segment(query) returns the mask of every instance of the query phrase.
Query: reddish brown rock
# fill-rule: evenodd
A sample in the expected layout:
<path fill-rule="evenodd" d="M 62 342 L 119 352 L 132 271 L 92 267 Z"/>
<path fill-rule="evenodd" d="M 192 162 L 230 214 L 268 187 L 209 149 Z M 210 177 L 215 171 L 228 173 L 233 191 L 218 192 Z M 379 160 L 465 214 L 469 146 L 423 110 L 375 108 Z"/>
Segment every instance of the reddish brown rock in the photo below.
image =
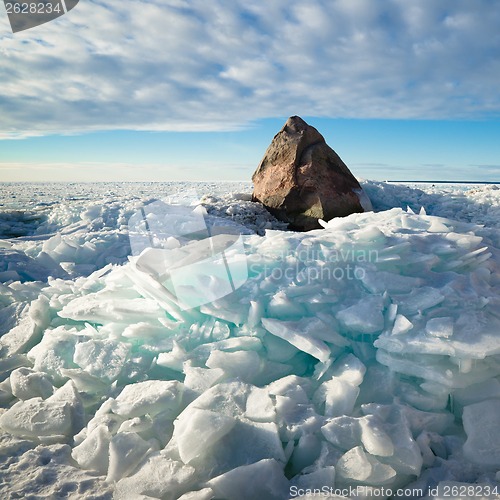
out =
<path fill-rule="evenodd" d="M 289 223 L 289 229 L 304 231 L 319 228 L 318 219 L 327 220 L 371 209 L 371 204 L 358 182 L 334 150 L 327 145 L 322 135 L 313 127 L 297 116 L 288 119 L 283 128 L 274 138 L 252 178 L 254 185 L 253 200 L 261 202 L 269 211 L 279 219 Z"/>

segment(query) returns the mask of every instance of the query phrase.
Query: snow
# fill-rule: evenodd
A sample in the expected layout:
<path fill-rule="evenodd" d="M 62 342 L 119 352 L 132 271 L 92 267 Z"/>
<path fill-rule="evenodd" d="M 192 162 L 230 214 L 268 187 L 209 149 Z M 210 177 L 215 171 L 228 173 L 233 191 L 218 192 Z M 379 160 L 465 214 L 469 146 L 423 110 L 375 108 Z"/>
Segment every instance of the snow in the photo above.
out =
<path fill-rule="evenodd" d="M 362 186 L 375 211 L 322 222 L 323 229 L 302 233 L 290 232 L 250 198 L 251 185 L 243 183 L 0 184 L 0 457 L 1 496 L 142 499 L 289 499 L 299 490 L 308 499 L 317 488 L 331 487 L 331 498 L 344 498 L 335 488 L 364 488 L 365 498 L 378 488 L 407 488 L 422 491 L 413 497 L 442 498 L 445 487 L 480 486 L 484 498 L 495 498 L 500 491 L 499 422 L 500 408 L 500 191 L 497 186 L 415 185 L 362 181 Z M 191 200 L 196 190 L 203 206 L 170 204 Z"/>

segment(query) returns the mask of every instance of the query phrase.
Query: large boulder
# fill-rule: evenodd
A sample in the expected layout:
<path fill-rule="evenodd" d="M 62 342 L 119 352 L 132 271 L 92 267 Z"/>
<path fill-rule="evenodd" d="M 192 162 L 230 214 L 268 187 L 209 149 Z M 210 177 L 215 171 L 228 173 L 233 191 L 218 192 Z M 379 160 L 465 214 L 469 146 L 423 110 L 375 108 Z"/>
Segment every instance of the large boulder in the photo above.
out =
<path fill-rule="evenodd" d="M 274 138 L 252 178 L 254 185 L 253 200 L 261 202 L 271 213 L 284 222 L 288 222 L 290 229 L 304 231 L 319 228 L 318 219 L 328 220 L 371 209 L 371 203 L 356 179 L 333 149 L 327 145 L 322 135 L 298 116 L 289 118 L 282 129 Z"/>

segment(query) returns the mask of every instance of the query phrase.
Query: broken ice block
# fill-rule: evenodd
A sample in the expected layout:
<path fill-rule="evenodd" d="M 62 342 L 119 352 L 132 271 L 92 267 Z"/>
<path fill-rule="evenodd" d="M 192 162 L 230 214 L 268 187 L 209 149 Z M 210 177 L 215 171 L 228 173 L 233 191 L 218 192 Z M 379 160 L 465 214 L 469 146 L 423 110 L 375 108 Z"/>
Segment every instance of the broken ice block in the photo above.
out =
<path fill-rule="evenodd" d="M 207 410 L 190 407 L 185 410 L 174 423 L 175 428 L 174 433 L 174 437 L 177 441 L 180 456 L 183 462 L 187 464 L 200 455 L 210 453 L 210 447 L 223 437 L 235 426 L 236 422 L 235 418 L 223 415 L 214 411 Z"/>
<path fill-rule="evenodd" d="M 112 403 L 112 411 L 116 414 L 125 417 L 130 418 L 146 414 L 155 415 L 159 413 L 168 411 L 171 415 L 172 420 L 182 411 L 183 397 L 185 389 L 182 383 L 175 381 L 150 380 L 133 384 L 127 385 Z"/>
<path fill-rule="evenodd" d="M 255 500 L 259 498 L 269 500 L 281 500 L 287 497 L 289 490 L 288 480 L 284 477 L 283 466 L 273 459 L 267 459 L 248 465 L 238 467 L 210 480 L 208 483 L 215 493 L 217 498 L 237 498 L 241 500 Z"/>
<path fill-rule="evenodd" d="M 184 493 L 191 491 L 192 487 L 196 480 L 194 468 L 179 461 L 173 460 L 163 455 L 162 452 L 155 452 L 145 457 L 131 476 L 123 478 L 116 483 L 116 491 L 118 498 L 139 498 L 143 499 L 148 498 L 161 498 L 165 500 L 176 500 Z"/>
<path fill-rule="evenodd" d="M 360 391 L 358 387 L 338 377 L 333 378 L 321 384 L 314 395 L 313 399 L 321 411 L 324 402 L 323 414 L 328 417 L 334 417 L 344 415 L 349 415 L 353 412 L 357 397 Z"/>
<path fill-rule="evenodd" d="M 392 335 L 401 335 L 406 333 L 412 329 L 413 328 L 413 324 L 403 315 L 402 314 L 398 314 L 395 319 L 395 321 L 392 330 Z"/>
<path fill-rule="evenodd" d="M 322 341 L 309 335 L 303 333 L 302 329 L 299 328 L 297 322 L 289 321 L 281 321 L 269 318 L 262 318 L 262 324 L 269 332 L 287 341 L 298 349 L 307 353 L 323 362 L 329 359 L 331 352 L 327 345 Z"/>
<path fill-rule="evenodd" d="M 376 458 L 364 452 L 363 448 L 358 446 L 345 453 L 340 459 L 337 464 L 336 470 L 339 476 L 345 480 L 353 480 L 362 484 L 375 485 L 383 485 L 389 483 L 396 475 L 395 470 L 391 467 L 378 461 Z"/>
<path fill-rule="evenodd" d="M 500 399 L 492 399 L 470 405 L 464 407 L 463 416 L 463 421 L 464 429 L 467 435 L 467 440 L 464 445 L 464 454 L 467 459 L 481 466 L 491 468 L 497 471 L 500 467 Z"/>
<path fill-rule="evenodd" d="M 26 400 L 36 397 L 40 397 L 46 399 L 52 395 L 54 389 L 49 378 L 45 373 L 36 371 L 29 368 L 22 367 L 13 371 L 10 376 L 10 382 L 13 395 L 19 399 Z"/>
<path fill-rule="evenodd" d="M 133 432 L 118 432 L 111 440 L 109 447 L 109 462 L 108 473 L 106 479 L 107 482 L 117 481 L 132 472 L 140 461 L 151 448 L 150 443 L 146 442 L 137 434 Z"/>
<path fill-rule="evenodd" d="M 381 331 L 384 326 L 384 318 L 382 313 L 384 307 L 382 297 L 378 296 L 368 297 L 347 308 L 342 310 L 337 313 L 337 318 L 344 327 L 349 331 L 357 333 L 373 334 Z"/>

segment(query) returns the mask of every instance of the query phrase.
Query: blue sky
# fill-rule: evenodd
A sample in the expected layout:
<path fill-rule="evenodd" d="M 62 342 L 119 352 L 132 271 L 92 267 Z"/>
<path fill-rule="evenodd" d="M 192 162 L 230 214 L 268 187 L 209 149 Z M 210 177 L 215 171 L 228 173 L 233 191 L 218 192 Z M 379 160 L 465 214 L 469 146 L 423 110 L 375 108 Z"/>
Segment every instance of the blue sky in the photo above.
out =
<path fill-rule="evenodd" d="M 253 0 L 147 0 L 82 0 L 73 11 L 53 22 L 12 35 L 5 12 L 0 9 L 0 181 L 189 180 L 248 180 L 271 140 L 288 116 L 298 114 L 317 127 L 357 177 L 373 179 L 483 180 L 500 182 L 500 34 L 500 3 L 492 0 L 307 0 Z"/>

